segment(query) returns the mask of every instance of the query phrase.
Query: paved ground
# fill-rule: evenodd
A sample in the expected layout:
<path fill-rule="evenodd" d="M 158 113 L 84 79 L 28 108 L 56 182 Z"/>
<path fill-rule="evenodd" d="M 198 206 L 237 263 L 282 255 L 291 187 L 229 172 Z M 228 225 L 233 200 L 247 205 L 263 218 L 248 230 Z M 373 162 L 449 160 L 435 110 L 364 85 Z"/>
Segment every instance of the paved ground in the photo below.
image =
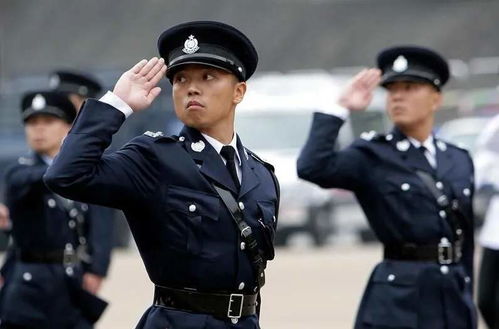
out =
<path fill-rule="evenodd" d="M 370 271 L 381 255 L 380 246 L 332 246 L 322 249 L 296 248 L 278 250 L 277 259 L 270 264 L 267 274 L 267 285 L 263 288 L 262 329 L 303 329 L 307 328 L 322 329 L 346 329 L 351 328 L 359 300 Z M 110 275 L 101 294 L 112 303 L 106 312 L 97 329 L 122 329 L 133 328 L 143 312 L 151 303 L 153 288 L 146 275 L 140 259 L 135 250 L 115 252 Z"/>

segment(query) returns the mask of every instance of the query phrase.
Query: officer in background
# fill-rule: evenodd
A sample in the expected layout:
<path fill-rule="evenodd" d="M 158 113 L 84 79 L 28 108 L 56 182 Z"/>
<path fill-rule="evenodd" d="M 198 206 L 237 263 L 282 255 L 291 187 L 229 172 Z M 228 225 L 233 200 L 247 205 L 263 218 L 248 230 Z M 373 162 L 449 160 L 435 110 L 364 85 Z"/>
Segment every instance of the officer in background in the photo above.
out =
<path fill-rule="evenodd" d="M 118 208 L 124 211 L 151 281 L 155 284 L 154 304 L 146 312 L 136 328 L 208 328 L 258 328 L 257 298 L 264 283 L 266 262 L 274 257 L 273 237 L 276 229 L 278 205 L 278 186 L 271 167 L 245 148 L 234 130 L 235 108 L 242 101 L 246 90 L 246 81 L 256 69 L 257 53 L 249 39 L 234 27 L 218 22 L 186 22 L 166 30 L 159 38 L 158 46 L 161 59 L 142 60 L 120 77 L 113 90 L 99 100 L 88 100 L 82 109 L 57 158 L 45 175 L 45 183 L 55 192 L 74 199 Z M 134 139 L 117 152 L 103 156 L 104 150 L 129 115 L 147 108 L 162 90 L 157 85 L 164 74 L 171 81 L 175 113 L 185 125 L 179 136 L 165 136 L 160 132 L 148 132 Z"/>
<path fill-rule="evenodd" d="M 98 97 L 102 91 L 102 87 L 96 79 L 84 73 L 73 71 L 59 70 L 52 73 L 49 81 L 50 87 L 54 90 L 67 94 L 69 98 L 77 110 L 78 112 L 86 99 Z"/>
<path fill-rule="evenodd" d="M 112 249 L 114 241 L 109 237 L 113 237 L 114 222 L 116 214 L 115 210 L 110 208 L 93 205 L 89 205 L 93 214 L 88 220 L 92 222 L 87 224 L 91 231 L 89 244 L 93 247 L 93 258 L 87 273 L 84 277 L 84 287 L 96 294 L 100 289 L 109 267 Z M 96 78 L 84 73 L 71 70 L 57 70 L 50 75 L 49 82 L 51 88 L 56 91 L 66 94 L 75 107 L 78 112 L 85 101 L 89 98 L 94 98 L 99 96 L 102 91 L 102 87 Z"/>
<path fill-rule="evenodd" d="M 88 205 L 67 200 L 49 191 L 42 180 L 43 175 L 59 151 L 63 139 L 69 130 L 76 115 L 76 109 L 64 94 L 53 92 L 34 92 L 24 95 L 22 103 L 22 114 L 28 144 L 33 151 L 32 155 L 19 158 L 18 162 L 6 171 L 6 203 L 10 213 L 15 250 L 13 250 L 15 258 L 8 281 L 3 289 L 3 299 L 0 328 L 38 328 L 56 329 L 63 328 L 90 328 L 104 310 L 106 303 L 84 288 L 83 278 L 87 275 L 87 269 L 92 268 L 93 252 L 97 248 L 89 245 L 91 231 L 88 220 L 93 214 Z"/>
<path fill-rule="evenodd" d="M 441 89 L 450 77 L 447 61 L 432 50 L 418 47 L 394 47 L 382 51 L 377 58 L 378 69 L 366 69 L 357 74 L 342 93 L 337 105 L 332 104 L 326 113 L 315 113 L 309 137 L 298 159 L 298 176 L 326 188 L 341 188 L 353 191 L 364 211 L 371 227 L 384 246 L 384 260 L 376 266 L 370 278 L 358 311 L 355 329 L 377 328 L 462 329 L 476 328 L 476 312 L 472 301 L 473 271 L 473 225 L 472 221 L 473 167 L 469 154 L 464 150 L 436 138 L 432 132 L 435 113 L 442 103 Z M 395 127 L 389 134 L 366 133 L 346 149 L 335 151 L 334 147 L 339 131 L 350 111 L 365 111 L 373 96 L 373 91 L 380 83 L 387 91 L 387 113 Z"/>
<path fill-rule="evenodd" d="M 476 169 L 476 186 L 477 190 L 486 190 L 490 197 L 483 226 L 480 233 L 479 242 L 482 247 L 482 256 L 478 280 L 478 292 L 477 296 L 479 308 L 486 324 L 489 329 L 494 329 L 499 327 L 499 115 L 496 115 L 483 129 L 477 139 L 477 151 L 474 157 L 474 161 Z"/>

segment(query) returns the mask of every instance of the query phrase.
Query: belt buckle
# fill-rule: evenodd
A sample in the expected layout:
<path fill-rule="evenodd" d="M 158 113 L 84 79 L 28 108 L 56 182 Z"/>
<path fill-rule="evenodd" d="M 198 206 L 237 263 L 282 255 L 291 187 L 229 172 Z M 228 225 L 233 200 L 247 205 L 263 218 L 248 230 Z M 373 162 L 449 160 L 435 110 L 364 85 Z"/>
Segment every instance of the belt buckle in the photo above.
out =
<path fill-rule="evenodd" d="M 75 252 L 73 248 L 65 248 L 63 254 L 63 266 L 66 267 L 70 267 L 74 265 L 75 265 L 76 261 L 75 262 L 76 256 Z"/>
<path fill-rule="evenodd" d="M 439 264 L 446 265 L 448 265 L 452 263 L 453 259 L 453 247 L 452 245 L 447 238 L 442 238 L 439 244 L 438 245 L 438 258 Z"/>
<path fill-rule="evenodd" d="M 227 316 L 232 319 L 238 319 L 241 317 L 242 313 L 243 303 L 244 299 L 244 295 L 242 294 L 230 294 L 229 301 Z"/>

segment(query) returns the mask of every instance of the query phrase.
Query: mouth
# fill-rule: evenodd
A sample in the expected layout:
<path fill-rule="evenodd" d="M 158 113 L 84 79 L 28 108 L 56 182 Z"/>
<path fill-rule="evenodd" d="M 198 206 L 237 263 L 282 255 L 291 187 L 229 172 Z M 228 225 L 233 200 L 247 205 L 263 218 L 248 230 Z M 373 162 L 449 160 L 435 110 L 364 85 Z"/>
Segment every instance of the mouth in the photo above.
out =
<path fill-rule="evenodd" d="M 186 108 L 187 110 L 194 109 L 200 109 L 205 107 L 200 103 L 196 101 L 189 101 L 187 104 Z"/>

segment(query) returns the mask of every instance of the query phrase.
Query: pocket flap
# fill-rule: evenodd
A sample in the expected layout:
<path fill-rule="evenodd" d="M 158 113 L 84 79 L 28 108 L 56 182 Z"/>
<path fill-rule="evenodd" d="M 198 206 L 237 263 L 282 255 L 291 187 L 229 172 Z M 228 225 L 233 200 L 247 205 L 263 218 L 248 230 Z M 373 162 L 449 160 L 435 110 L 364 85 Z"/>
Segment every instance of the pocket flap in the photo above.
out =
<path fill-rule="evenodd" d="M 219 213 L 220 201 L 218 196 L 178 186 L 171 185 L 168 187 L 166 204 L 168 212 L 172 210 L 182 212 L 190 216 L 200 216 L 210 218 L 213 220 L 218 220 Z"/>

